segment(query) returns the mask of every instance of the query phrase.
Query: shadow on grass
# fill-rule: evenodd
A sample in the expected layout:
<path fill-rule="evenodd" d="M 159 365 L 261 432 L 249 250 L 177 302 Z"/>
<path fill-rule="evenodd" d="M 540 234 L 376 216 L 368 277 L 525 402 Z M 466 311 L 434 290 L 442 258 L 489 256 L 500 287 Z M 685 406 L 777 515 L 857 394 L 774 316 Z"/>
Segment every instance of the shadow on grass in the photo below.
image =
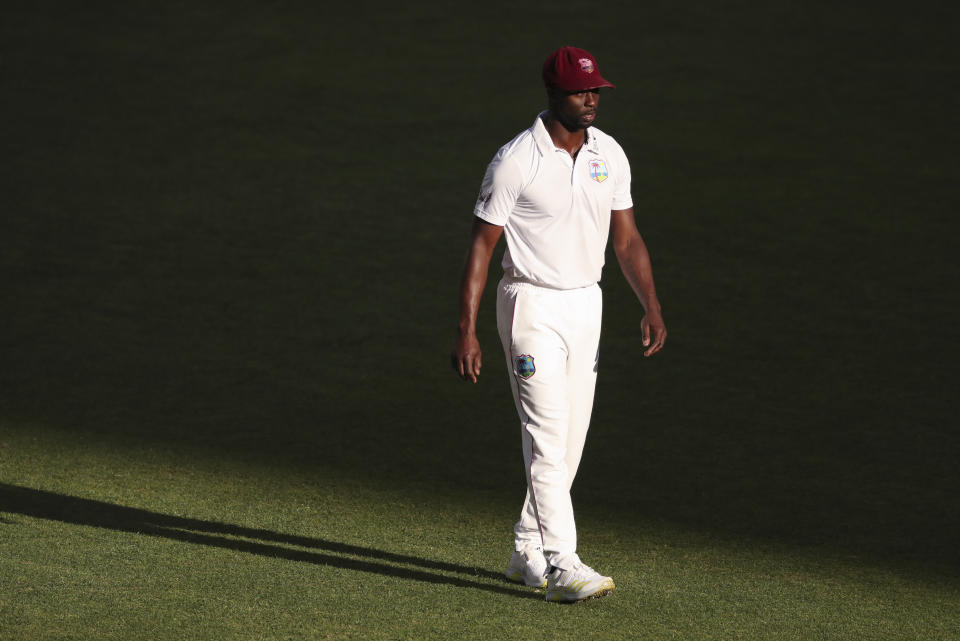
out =
<path fill-rule="evenodd" d="M 454 564 L 315 538 L 292 535 L 216 522 L 172 516 L 98 501 L 0 483 L 0 511 L 32 517 L 165 538 L 178 541 L 245 552 L 261 556 L 322 565 L 430 583 L 477 589 L 524 598 L 541 598 L 535 592 L 507 586 L 485 583 L 478 579 L 505 581 L 501 574 L 480 568 Z M 283 545 L 317 549 L 362 558 L 352 558 L 290 548 Z M 439 572 L 457 573 L 474 578 L 451 577 Z M 424 570 L 399 567 L 392 564 L 414 565 Z M 11 524 L 7 520 L 0 519 L 0 523 Z"/>

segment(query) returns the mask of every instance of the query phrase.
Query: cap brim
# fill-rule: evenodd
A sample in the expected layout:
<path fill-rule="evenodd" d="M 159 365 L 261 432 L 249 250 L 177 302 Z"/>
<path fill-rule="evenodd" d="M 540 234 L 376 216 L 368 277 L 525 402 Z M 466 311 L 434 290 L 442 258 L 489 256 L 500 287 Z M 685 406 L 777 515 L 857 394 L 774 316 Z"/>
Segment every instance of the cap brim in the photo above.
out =
<path fill-rule="evenodd" d="M 605 80 L 602 83 L 594 86 L 588 87 L 588 89 L 608 88 L 615 89 L 616 87 L 615 85 Z"/>
<path fill-rule="evenodd" d="M 565 86 L 555 85 L 560 89 L 566 91 L 574 91 L 572 92 L 585 91 L 594 89 L 605 88 L 616 89 L 615 85 L 600 77 L 600 81 L 596 83 L 591 83 L 585 86 L 583 85 L 571 86 L 563 87 Z"/>

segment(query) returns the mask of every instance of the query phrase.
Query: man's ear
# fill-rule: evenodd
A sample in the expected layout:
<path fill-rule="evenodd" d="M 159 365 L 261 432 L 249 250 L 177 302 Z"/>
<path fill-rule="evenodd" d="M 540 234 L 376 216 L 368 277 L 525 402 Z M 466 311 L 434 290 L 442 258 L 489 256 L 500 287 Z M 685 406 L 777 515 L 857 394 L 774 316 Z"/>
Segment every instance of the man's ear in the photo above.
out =
<path fill-rule="evenodd" d="M 548 104 L 551 108 L 555 105 L 559 97 L 561 97 L 561 92 L 555 87 L 546 87 L 548 102 Z"/>

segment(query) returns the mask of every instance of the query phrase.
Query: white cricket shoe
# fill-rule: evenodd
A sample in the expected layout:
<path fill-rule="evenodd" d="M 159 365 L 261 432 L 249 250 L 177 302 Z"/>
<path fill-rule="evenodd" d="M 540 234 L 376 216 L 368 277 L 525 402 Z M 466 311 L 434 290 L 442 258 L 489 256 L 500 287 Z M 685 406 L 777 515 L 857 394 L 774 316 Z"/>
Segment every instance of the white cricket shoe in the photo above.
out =
<path fill-rule="evenodd" d="M 614 590 L 615 586 L 612 578 L 601 575 L 578 559 L 566 569 L 554 568 L 547 574 L 547 584 L 546 601 L 559 602 L 577 602 L 582 600 L 604 596 Z"/>
<path fill-rule="evenodd" d="M 546 574 L 549 568 L 541 548 L 537 546 L 518 551 L 514 551 L 505 575 L 509 580 L 524 584 L 530 587 L 545 588 L 547 583 Z"/>

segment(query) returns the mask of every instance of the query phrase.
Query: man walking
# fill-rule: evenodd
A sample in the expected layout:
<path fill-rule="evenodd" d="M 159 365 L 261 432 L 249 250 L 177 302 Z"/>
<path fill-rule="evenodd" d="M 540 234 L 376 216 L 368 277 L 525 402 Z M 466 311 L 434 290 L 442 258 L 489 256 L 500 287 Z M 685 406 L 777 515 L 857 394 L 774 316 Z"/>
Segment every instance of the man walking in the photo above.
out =
<path fill-rule="evenodd" d="M 655 289 L 649 255 L 635 224 L 630 191 L 631 174 L 627 157 L 614 139 L 594 127 L 602 87 L 615 88 L 601 76 L 595 58 L 585 50 L 566 46 L 549 55 L 542 68 L 549 104 L 530 127 L 501 148 L 488 166 L 474 211 L 475 216 L 469 253 L 461 282 L 459 331 L 452 354 L 452 365 L 462 378 L 476 382 L 481 368 L 481 351 L 475 332 L 477 312 L 494 248 L 502 234 L 507 244 L 497 296 L 498 329 L 511 377 L 511 385 L 522 428 L 522 447 L 528 487 L 519 522 L 514 527 L 515 549 L 506 573 L 511 580 L 546 589 L 546 600 L 571 602 L 608 594 L 615 583 L 583 563 L 576 554 L 576 532 L 570 489 L 580 461 L 592 410 L 598 358 L 602 299 L 599 285 L 606 244 L 610 235 L 622 271 L 646 312 L 639 324 L 646 357 L 659 352 L 667 335 Z"/>

